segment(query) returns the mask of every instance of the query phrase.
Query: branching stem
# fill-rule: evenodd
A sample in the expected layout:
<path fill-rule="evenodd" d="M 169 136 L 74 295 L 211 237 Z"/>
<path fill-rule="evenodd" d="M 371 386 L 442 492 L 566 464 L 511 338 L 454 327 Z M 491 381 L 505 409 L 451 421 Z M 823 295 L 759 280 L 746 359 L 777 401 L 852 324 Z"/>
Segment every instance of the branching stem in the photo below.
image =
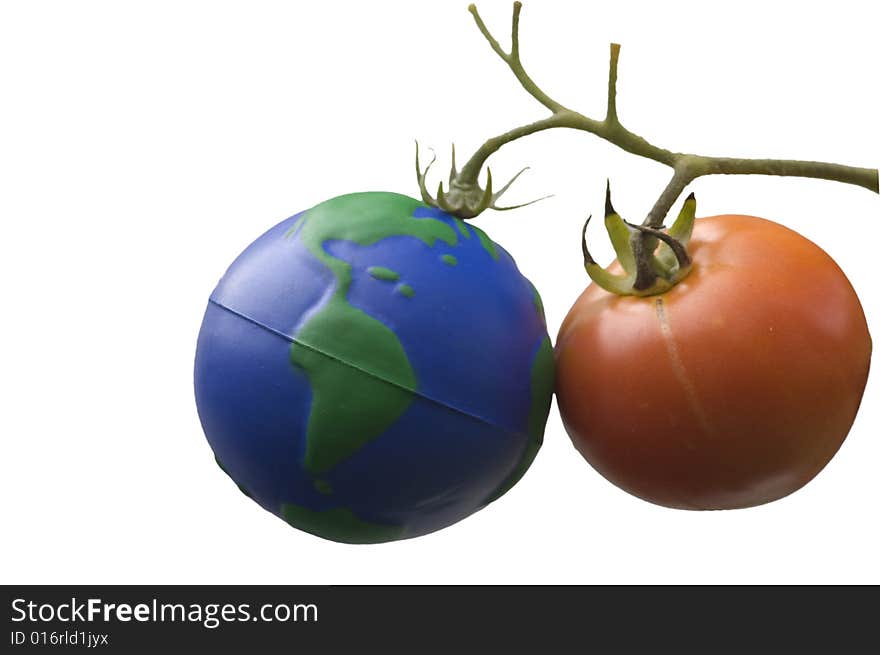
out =
<path fill-rule="evenodd" d="M 606 117 L 602 120 L 592 119 L 557 102 L 540 89 L 524 69 L 520 57 L 519 30 L 520 2 L 514 2 L 510 52 L 505 51 L 488 29 L 473 4 L 468 7 L 478 28 L 498 56 L 505 62 L 524 89 L 551 113 L 550 117 L 516 128 L 486 141 L 465 164 L 458 176 L 458 182 L 462 185 L 476 186 L 478 176 L 487 159 L 504 145 L 519 138 L 548 129 L 562 127 L 589 132 L 633 154 L 653 160 L 671 167 L 675 173 L 642 224 L 654 228 L 660 227 L 670 209 L 687 185 L 699 176 L 718 174 L 751 174 L 805 177 L 837 181 L 859 186 L 878 193 L 878 170 L 822 162 L 766 159 L 746 159 L 705 156 L 675 152 L 659 147 L 625 128 L 618 118 L 616 96 L 619 44 L 611 44 Z"/>

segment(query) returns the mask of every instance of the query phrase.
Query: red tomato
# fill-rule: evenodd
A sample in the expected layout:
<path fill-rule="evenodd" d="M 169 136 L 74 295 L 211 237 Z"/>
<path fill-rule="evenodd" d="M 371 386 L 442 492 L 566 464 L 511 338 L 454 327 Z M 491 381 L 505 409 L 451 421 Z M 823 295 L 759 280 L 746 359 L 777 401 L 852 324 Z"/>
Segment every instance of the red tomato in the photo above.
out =
<path fill-rule="evenodd" d="M 843 442 L 855 418 L 868 375 L 872 343 L 860 302 L 846 277 L 829 255 L 807 239 L 776 223 L 750 216 L 727 215 L 697 219 L 689 249 L 695 264 L 689 276 L 665 294 L 648 297 L 619 297 L 592 285 L 578 299 L 562 325 L 556 345 L 558 403 L 563 420 L 577 450 L 608 480 L 640 498 L 665 506 L 690 509 L 722 509 L 748 507 L 776 500 L 802 487 L 826 465 Z"/>

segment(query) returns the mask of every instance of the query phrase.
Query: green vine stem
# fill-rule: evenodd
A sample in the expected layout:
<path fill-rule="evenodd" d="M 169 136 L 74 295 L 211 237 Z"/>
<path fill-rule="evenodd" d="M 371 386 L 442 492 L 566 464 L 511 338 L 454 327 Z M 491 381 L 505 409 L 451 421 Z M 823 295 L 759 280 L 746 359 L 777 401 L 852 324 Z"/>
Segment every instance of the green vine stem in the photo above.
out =
<path fill-rule="evenodd" d="M 856 185 L 878 193 L 878 170 L 814 161 L 712 157 L 671 151 L 655 145 L 623 126 L 617 113 L 616 92 L 620 46 L 611 44 L 606 113 L 603 119 L 593 119 L 566 107 L 541 90 L 527 73 L 520 58 L 519 21 L 522 4 L 515 1 L 513 8 L 510 51 L 505 51 L 487 27 L 473 4 L 468 7 L 478 28 L 498 56 L 505 62 L 521 85 L 529 94 L 551 112 L 550 116 L 488 139 L 463 166 L 459 173 L 454 166 L 449 181 L 449 192 L 445 194 L 441 183 L 436 200 L 427 193 L 424 182 L 427 169 L 423 172 L 417 168 L 423 200 L 465 218 L 471 218 L 487 208 L 510 209 L 494 205 L 509 183 L 496 195 L 491 192 L 491 177 L 489 173 L 486 190 L 481 189 L 478 182 L 480 172 L 489 157 L 504 145 L 522 137 L 552 128 L 569 128 L 589 132 L 633 154 L 665 164 L 673 169 L 673 175 L 643 222 L 643 226 L 656 229 L 661 227 L 669 211 L 688 184 L 698 177 L 717 174 L 749 174 L 804 177 L 836 181 Z"/>

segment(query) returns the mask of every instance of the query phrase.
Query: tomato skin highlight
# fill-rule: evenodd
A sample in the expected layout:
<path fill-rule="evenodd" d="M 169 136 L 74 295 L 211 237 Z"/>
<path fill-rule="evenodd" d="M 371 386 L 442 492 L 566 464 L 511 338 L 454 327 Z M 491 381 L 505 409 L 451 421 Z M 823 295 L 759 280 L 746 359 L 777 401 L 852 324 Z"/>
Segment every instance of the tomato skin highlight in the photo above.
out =
<path fill-rule="evenodd" d="M 562 420 L 576 448 L 599 473 L 629 493 L 662 506 L 686 509 L 728 509 L 755 506 L 784 497 L 806 484 L 828 463 L 843 442 L 855 418 L 867 380 L 872 343 L 859 299 L 843 272 L 823 250 L 799 234 L 771 221 L 751 216 L 725 215 L 697 219 L 690 247 L 695 266 L 688 277 L 665 294 L 641 298 L 615 296 L 591 284 L 572 307 L 559 332 L 556 348 L 556 392 Z"/>

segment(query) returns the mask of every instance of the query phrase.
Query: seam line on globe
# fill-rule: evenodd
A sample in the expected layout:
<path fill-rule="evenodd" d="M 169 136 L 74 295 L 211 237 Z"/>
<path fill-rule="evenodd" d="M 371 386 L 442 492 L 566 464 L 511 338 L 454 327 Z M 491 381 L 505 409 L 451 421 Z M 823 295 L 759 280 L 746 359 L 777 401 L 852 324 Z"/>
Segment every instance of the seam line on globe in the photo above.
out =
<path fill-rule="evenodd" d="M 341 364 L 361 372 L 375 379 L 390 385 L 409 392 L 418 397 L 462 415 L 502 430 L 508 431 L 516 435 L 531 439 L 527 432 L 502 426 L 482 416 L 450 405 L 425 394 L 419 390 L 410 388 L 351 363 L 343 360 L 311 345 L 300 341 L 291 335 L 271 327 L 244 313 L 229 307 L 211 297 L 208 302 L 267 331 L 289 342 L 294 343 L 313 352 L 320 354 Z"/>

